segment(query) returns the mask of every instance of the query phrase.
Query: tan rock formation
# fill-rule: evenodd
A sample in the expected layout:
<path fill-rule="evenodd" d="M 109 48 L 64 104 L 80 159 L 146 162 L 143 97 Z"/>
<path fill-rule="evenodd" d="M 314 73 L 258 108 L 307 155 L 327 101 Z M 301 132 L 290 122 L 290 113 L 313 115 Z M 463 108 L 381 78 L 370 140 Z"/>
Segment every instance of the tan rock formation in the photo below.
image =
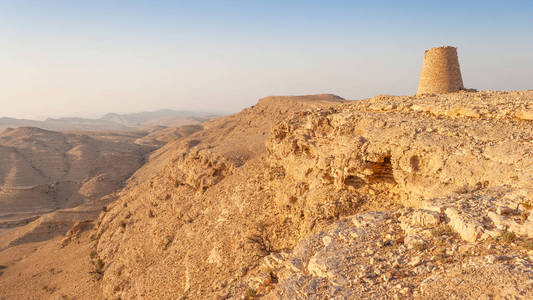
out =
<path fill-rule="evenodd" d="M 349 103 L 332 100 L 319 102 L 314 98 L 268 98 L 238 114 L 207 124 L 205 129 L 175 143 L 174 154 L 161 169 L 151 171 L 152 177 L 128 190 L 96 221 L 97 253 L 104 262 L 103 292 L 106 297 L 136 298 L 148 295 L 163 299 L 178 295 L 197 299 L 240 298 L 250 288 L 262 295 L 270 294 L 275 299 L 330 298 L 387 298 L 387 291 L 414 296 L 415 290 L 434 273 L 447 269 L 460 269 L 464 260 L 452 251 L 442 256 L 440 252 L 470 243 L 476 243 L 472 251 L 484 252 L 483 243 L 495 240 L 507 230 L 514 230 L 517 241 L 528 240 L 529 218 L 523 222 L 517 217 L 531 213 L 530 208 L 517 209 L 515 214 L 494 218 L 488 213 L 502 206 L 511 207 L 530 201 L 528 196 L 512 198 L 509 203 L 498 200 L 506 185 L 510 190 L 501 195 L 524 194 L 531 184 L 533 159 L 530 142 L 533 123 L 518 118 L 516 112 L 529 108 L 533 92 L 497 92 L 475 93 L 458 92 L 437 97 L 381 97 Z M 481 264 L 483 257 L 473 257 L 467 271 L 483 270 L 482 280 L 508 286 L 511 281 L 504 281 L 498 274 L 490 275 L 490 269 L 510 272 L 508 263 Z M 520 246 L 506 246 L 494 251 L 494 255 L 514 255 L 520 263 L 530 263 Z M 527 281 L 529 272 L 512 273 L 513 281 L 525 283 L 517 291 L 530 295 L 533 291 Z M 439 293 L 417 290 L 418 294 L 432 298 Z M 409 226 L 399 226 L 399 215 L 409 219 Z M 424 209 L 411 211 L 399 209 L 401 205 Z M 450 275 L 442 274 L 442 281 L 451 280 Z M 271 127 L 269 135 L 257 134 Z M 376 215 L 367 211 L 385 211 Z M 336 229 L 339 219 L 343 225 Z"/>
<path fill-rule="evenodd" d="M 351 103 L 330 95 L 299 97 L 269 97 L 237 114 L 210 122 L 201 130 L 167 145 L 152 155 L 150 161 L 135 173 L 135 178 L 97 218 L 94 231 L 81 233 L 63 248 L 48 246 L 20 261 L 4 259 L 0 251 L 0 265 L 5 265 L 0 281 L 8 299 L 30 298 L 46 292 L 42 290 L 20 293 L 21 282 L 45 284 L 54 283 L 54 295 L 77 296 L 71 289 L 74 279 L 81 287 L 94 286 L 94 299 L 177 299 L 449 299 L 531 299 L 533 295 L 533 240 L 531 235 L 533 208 L 533 124 L 522 112 L 532 111 L 533 91 L 512 92 L 450 93 L 444 95 L 403 97 L 381 96 Z M 21 268 L 45 256 L 45 250 L 56 255 L 81 248 L 87 249 L 85 260 L 39 263 L 35 272 L 21 272 Z M 70 284 L 66 284 L 60 274 L 49 275 L 46 270 L 57 265 L 68 272 Z M 79 262 L 86 262 L 77 272 L 69 271 Z M 26 244 L 19 244 L 7 250 L 23 249 Z M 90 261 L 94 269 L 87 269 Z"/>
<path fill-rule="evenodd" d="M 421 72 L 417 94 L 437 94 L 455 92 L 464 88 L 457 53 L 456 47 L 444 46 L 429 49 L 425 51 L 423 66 Z"/>

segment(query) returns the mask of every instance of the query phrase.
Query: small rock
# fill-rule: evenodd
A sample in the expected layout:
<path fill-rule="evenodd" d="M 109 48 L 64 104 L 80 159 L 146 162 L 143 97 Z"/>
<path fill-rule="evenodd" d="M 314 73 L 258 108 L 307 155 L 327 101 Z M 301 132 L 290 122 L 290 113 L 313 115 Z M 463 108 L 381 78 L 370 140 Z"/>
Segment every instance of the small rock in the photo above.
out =
<path fill-rule="evenodd" d="M 420 236 L 406 236 L 404 239 L 404 243 L 407 247 L 408 249 L 419 248 L 423 248 L 426 244 L 426 240 Z"/>
<path fill-rule="evenodd" d="M 496 257 L 493 255 L 489 255 L 485 257 L 485 261 L 490 264 L 492 264 L 496 261 Z"/>
<path fill-rule="evenodd" d="M 424 274 L 427 270 L 428 269 L 423 266 L 417 266 L 417 267 L 413 269 L 413 272 L 417 275 Z"/>
<path fill-rule="evenodd" d="M 421 261 L 420 257 L 417 256 L 413 258 L 409 263 L 409 265 L 413 267 L 418 266 L 421 262 Z"/>
<path fill-rule="evenodd" d="M 483 230 L 482 226 L 474 220 L 470 219 L 466 216 L 464 216 L 455 208 L 450 207 L 445 209 L 445 213 L 449 220 L 448 224 L 460 235 L 463 240 L 470 242 L 475 242 L 480 237 Z"/>
<path fill-rule="evenodd" d="M 401 263 L 400 259 L 396 258 L 398 259 L 394 259 L 392 263 L 392 267 L 395 268 L 400 266 L 401 264 Z"/>
<path fill-rule="evenodd" d="M 426 210 L 421 210 L 423 209 L 415 211 L 411 217 L 411 224 L 414 226 L 424 227 L 431 226 L 439 225 L 441 217 L 440 214 L 434 211 Z"/>
<path fill-rule="evenodd" d="M 381 277 L 384 283 L 385 282 L 389 282 L 392 278 L 392 276 L 390 272 L 387 272 L 383 274 L 382 273 Z"/>
<path fill-rule="evenodd" d="M 325 247 L 326 247 L 332 242 L 332 238 L 329 236 L 324 236 L 322 239 L 322 241 Z"/>
<path fill-rule="evenodd" d="M 500 215 L 507 215 L 512 214 L 510 213 L 514 212 L 514 210 L 508 207 L 504 206 L 498 206 L 496 212 Z"/>
<path fill-rule="evenodd" d="M 369 277 L 365 277 L 364 279 L 363 277 L 363 281 L 370 285 L 372 285 L 376 284 L 375 280 L 374 279 Z"/>
<path fill-rule="evenodd" d="M 465 245 L 461 245 L 458 249 L 459 254 L 464 255 L 471 252 L 474 247 L 475 246 L 471 244 L 467 244 Z"/>

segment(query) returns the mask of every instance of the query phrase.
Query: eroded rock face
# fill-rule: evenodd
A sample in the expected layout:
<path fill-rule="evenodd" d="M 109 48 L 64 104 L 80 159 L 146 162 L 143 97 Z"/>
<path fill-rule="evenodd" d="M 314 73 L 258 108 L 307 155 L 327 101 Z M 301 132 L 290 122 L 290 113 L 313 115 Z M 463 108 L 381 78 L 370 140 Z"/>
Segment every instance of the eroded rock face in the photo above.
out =
<path fill-rule="evenodd" d="M 264 295 L 264 299 L 389 299 L 397 298 L 441 299 L 446 295 L 459 298 L 500 297 L 512 297 L 527 299 L 533 295 L 533 279 L 531 259 L 518 253 L 500 255 L 488 254 L 482 245 L 464 244 L 453 231 L 439 231 L 437 224 L 425 224 L 428 233 L 425 237 L 426 243 L 415 248 L 410 248 L 402 241 L 405 233 L 401 228 L 404 224 L 397 220 L 414 221 L 418 225 L 423 225 L 416 221 L 420 216 L 421 211 L 401 210 L 394 213 L 364 213 L 353 216 L 333 224 L 326 230 L 310 236 L 301 241 L 291 252 L 275 253 L 264 258 L 257 274 L 250 275 L 249 285 Z M 277 283 L 268 285 L 254 284 L 258 279 L 269 280 L 265 274 L 274 274 Z M 503 253 L 500 248 L 489 253 Z M 483 288 L 476 284 L 483 284 Z"/>
<path fill-rule="evenodd" d="M 442 293 L 452 293 L 452 273 L 446 271 L 462 269 L 496 288 L 479 293 L 465 288 L 456 297 L 505 296 L 495 287 L 517 287 L 508 294 L 526 298 L 531 295 L 531 259 L 527 251 L 527 242 L 530 237 L 533 124 L 521 113 L 532 109 L 533 91 L 515 92 L 454 93 L 441 96 L 390 97 L 382 96 L 362 101 L 345 103 L 331 96 L 268 99 L 236 115 L 215 121 L 172 147 L 180 150 L 147 181 L 127 188 L 107 212 L 100 215 L 95 232 L 97 253 L 104 262 L 103 289 L 107 298 L 171 298 L 178 294 L 189 298 L 237 298 L 250 293 L 277 299 L 368 298 L 411 297 L 438 298 L 439 294 L 433 283 L 443 283 Z"/>
<path fill-rule="evenodd" d="M 495 94 L 488 100 L 476 102 L 475 99 L 486 99 L 476 93 L 461 93 L 445 96 L 439 100 L 424 98 L 380 97 L 354 104 L 346 104 L 335 108 L 316 111 L 302 112 L 274 128 L 267 145 L 270 154 L 280 166 L 286 169 L 285 173 L 297 182 L 308 182 L 317 177 L 339 189 L 356 189 L 371 184 L 391 183 L 398 186 L 402 199 L 416 205 L 416 201 L 454 194 L 459 191 L 505 185 L 516 187 L 528 187 L 533 176 L 531 151 L 533 146 L 529 141 L 531 124 L 516 119 L 512 111 L 503 120 L 499 114 L 485 114 L 481 119 L 462 114 L 449 116 L 448 108 L 465 106 L 467 110 L 481 111 L 494 102 L 494 106 L 511 106 L 518 110 L 529 105 L 530 93 Z M 441 114 L 421 112 L 419 106 L 427 106 L 436 112 L 445 111 Z M 512 104 L 500 102 L 507 97 L 518 100 Z M 465 98 L 473 97 L 471 103 L 466 103 Z"/>

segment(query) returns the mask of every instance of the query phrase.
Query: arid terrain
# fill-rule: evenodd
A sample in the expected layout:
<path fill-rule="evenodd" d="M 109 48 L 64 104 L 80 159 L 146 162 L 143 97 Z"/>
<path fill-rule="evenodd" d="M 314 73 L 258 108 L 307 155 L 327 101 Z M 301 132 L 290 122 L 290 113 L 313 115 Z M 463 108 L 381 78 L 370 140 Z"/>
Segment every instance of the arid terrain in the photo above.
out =
<path fill-rule="evenodd" d="M 0 250 L 19 244 L 47 240 L 58 235 L 62 235 L 78 221 L 93 219 L 109 202 L 114 200 L 113 193 L 124 187 L 126 180 L 146 162 L 148 154 L 169 142 L 181 138 L 201 129 L 200 119 L 194 124 L 169 127 L 160 124 L 162 113 L 142 113 L 120 117 L 131 126 L 141 125 L 142 127 L 125 131 L 77 131 L 59 132 L 30 127 L 6 128 L 0 135 Z M 187 117 L 181 121 L 186 124 L 190 122 Z M 178 122 L 177 118 L 173 118 L 173 122 Z M 149 127 L 145 127 L 148 123 L 153 124 Z"/>
<path fill-rule="evenodd" d="M 43 129 L 55 131 L 134 131 L 141 127 L 163 126 L 166 127 L 177 127 L 183 125 L 197 125 L 214 117 L 213 114 L 168 110 L 159 110 L 159 111 L 125 114 L 109 113 L 102 117 L 97 119 L 79 118 L 51 118 L 41 121 L 0 117 L 0 132 L 7 128 L 28 127 L 37 127 Z"/>
<path fill-rule="evenodd" d="M 143 135 L 132 133 L 117 137 L 60 133 L 31 128 L 8 130 L 0 134 L 0 204 L 3 219 L 33 211 L 77 212 L 76 224 L 64 235 L 48 235 L 50 214 L 24 225 L 2 230 L 0 239 L 0 299 L 420 299 L 533 299 L 533 91 L 458 92 L 439 95 L 382 96 L 352 102 L 333 95 L 268 97 L 234 115 L 218 118 L 196 126 L 157 130 Z M 100 213 L 80 217 L 86 198 Z"/>

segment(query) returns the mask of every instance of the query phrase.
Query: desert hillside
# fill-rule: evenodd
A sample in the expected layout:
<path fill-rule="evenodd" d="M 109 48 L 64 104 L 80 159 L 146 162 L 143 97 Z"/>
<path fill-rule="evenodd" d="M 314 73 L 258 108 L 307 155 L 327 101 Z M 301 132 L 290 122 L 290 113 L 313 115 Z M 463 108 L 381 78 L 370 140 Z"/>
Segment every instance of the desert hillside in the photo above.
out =
<path fill-rule="evenodd" d="M 183 111 L 167 110 L 126 114 L 109 113 L 102 117 L 95 119 L 66 117 L 64 118 L 49 118 L 43 121 L 10 118 L 6 117 L 0 117 L 0 132 L 7 128 L 30 127 L 36 127 L 48 130 L 61 131 L 134 131 L 140 128 L 153 127 L 153 126 L 176 127 L 184 125 L 198 125 L 215 117 L 213 114 Z"/>
<path fill-rule="evenodd" d="M 94 228 L 86 232 L 79 223 L 63 240 L 56 239 L 48 243 L 16 246 L 0 253 L 0 283 L 8 299 L 70 297 L 81 295 L 98 299 L 432 299 L 533 299 L 533 188 L 533 91 L 494 92 L 461 92 L 403 97 L 381 96 L 359 101 L 347 101 L 332 95 L 266 98 L 237 114 L 207 122 L 203 129 L 169 143 L 150 155 L 94 223 Z M 84 255 L 80 261 L 65 254 L 74 252 Z M 24 260 L 18 261 L 16 251 L 25 255 Z"/>
<path fill-rule="evenodd" d="M 183 125 L 194 125 L 199 124 L 214 117 L 212 114 L 186 111 L 178 111 L 166 109 L 156 111 L 127 114 L 108 113 L 99 120 L 111 122 L 132 128 L 151 126 L 158 126 L 175 127 Z"/>
<path fill-rule="evenodd" d="M 25 242 L 45 240 L 55 235 L 64 233 L 77 221 L 94 217 L 106 203 L 112 200 L 111 194 L 124 186 L 127 179 L 145 163 L 147 155 L 152 151 L 171 141 L 192 133 L 200 129 L 201 125 L 189 125 L 175 128 L 155 128 L 149 131 L 66 133 L 45 130 L 33 127 L 22 127 L 3 131 L 0 136 L 0 249 L 6 247 Z"/>

